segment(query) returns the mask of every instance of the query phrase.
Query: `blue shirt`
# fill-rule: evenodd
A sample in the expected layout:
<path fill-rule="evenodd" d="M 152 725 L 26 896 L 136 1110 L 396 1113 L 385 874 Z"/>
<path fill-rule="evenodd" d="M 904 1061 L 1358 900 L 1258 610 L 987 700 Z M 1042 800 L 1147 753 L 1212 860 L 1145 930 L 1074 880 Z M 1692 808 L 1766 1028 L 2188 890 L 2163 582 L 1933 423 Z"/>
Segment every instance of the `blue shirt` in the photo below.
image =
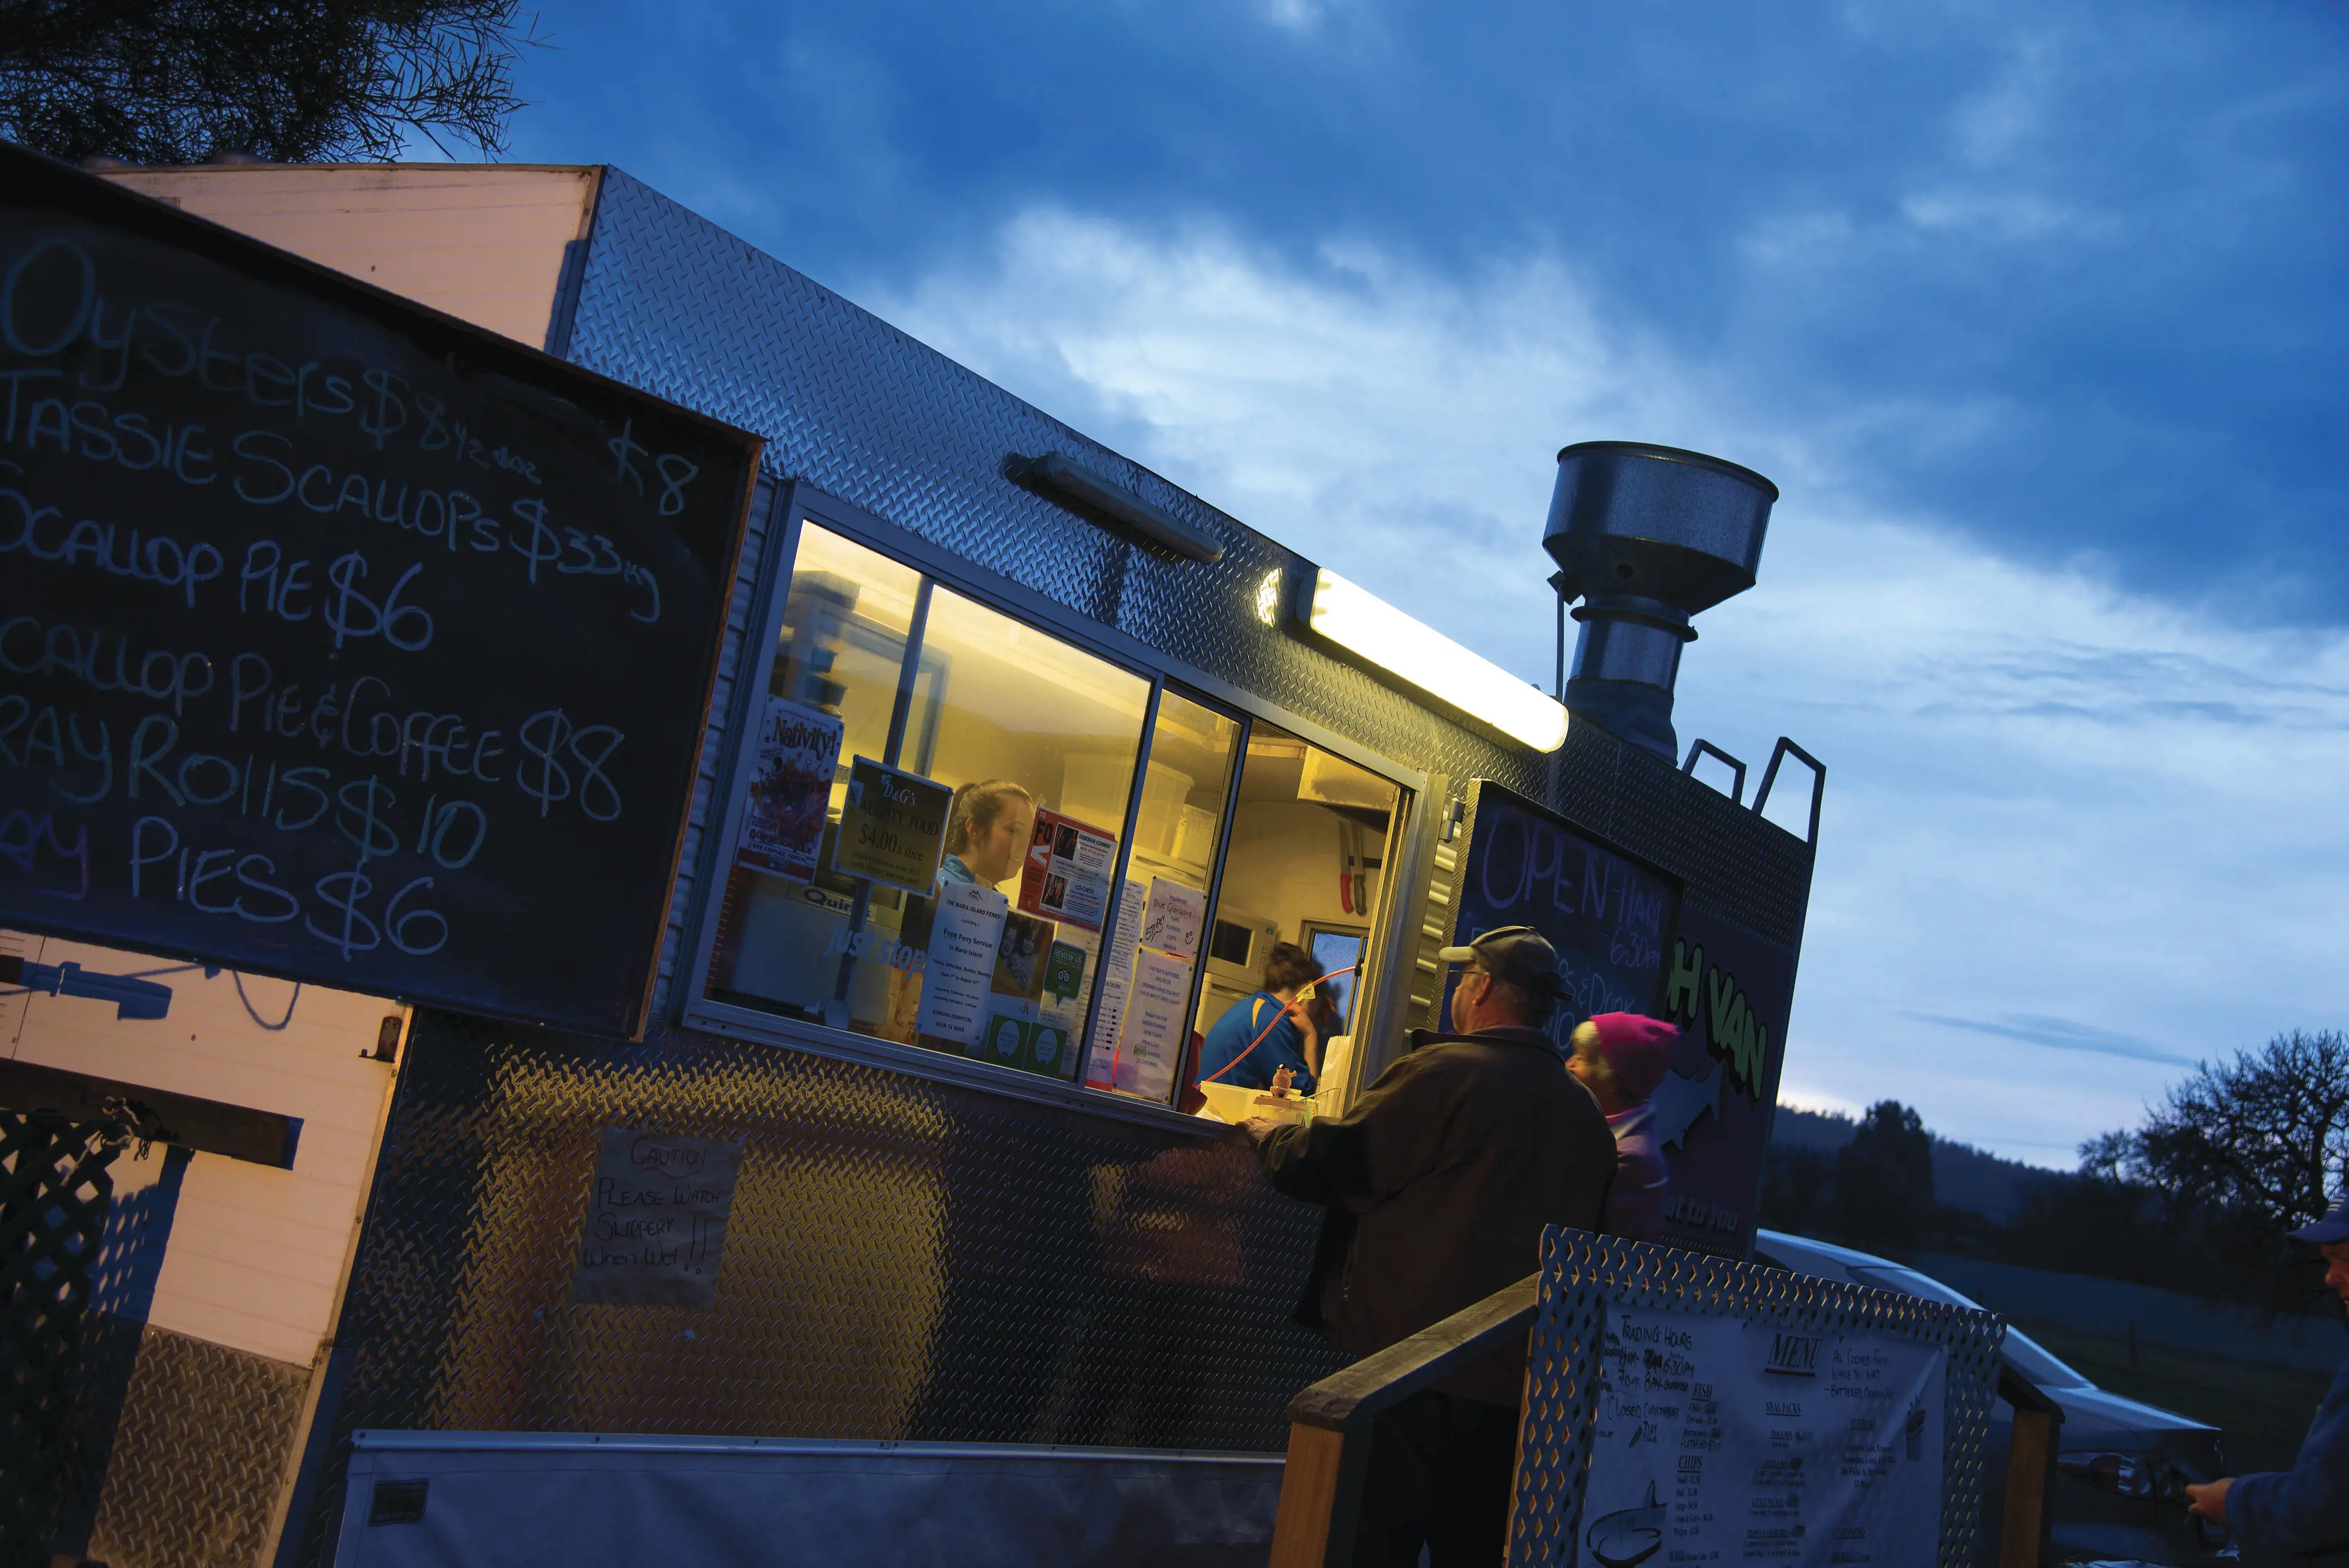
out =
<path fill-rule="evenodd" d="M 1302 1054 L 1302 1033 L 1286 1014 L 1286 1003 L 1264 990 L 1228 1008 L 1206 1033 L 1201 1053 L 1200 1080 L 1265 1090 L 1270 1088 L 1274 1074 L 1284 1065 L 1293 1070 L 1292 1086 L 1300 1093 L 1312 1094 L 1317 1082 Z M 1216 1075 L 1245 1053 L 1245 1058 L 1230 1072 Z M 1265 1038 L 1249 1049 L 1260 1033 Z"/>
<path fill-rule="evenodd" d="M 2311 1425 L 2292 1469 L 2237 1477 L 2224 1500 L 2228 1524 L 2240 1544 L 2242 1563 L 2249 1564 L 2349 1563 L 2349 1361 L 2344 1361 Z"/>
<path fill-rule="evenodd" d="M 938 878 L 940 882 L 949 881 L 968 885 L 977 885 L 977 878 L 959 856 L 952 852 L 947 852 L 943 857 Z"/>

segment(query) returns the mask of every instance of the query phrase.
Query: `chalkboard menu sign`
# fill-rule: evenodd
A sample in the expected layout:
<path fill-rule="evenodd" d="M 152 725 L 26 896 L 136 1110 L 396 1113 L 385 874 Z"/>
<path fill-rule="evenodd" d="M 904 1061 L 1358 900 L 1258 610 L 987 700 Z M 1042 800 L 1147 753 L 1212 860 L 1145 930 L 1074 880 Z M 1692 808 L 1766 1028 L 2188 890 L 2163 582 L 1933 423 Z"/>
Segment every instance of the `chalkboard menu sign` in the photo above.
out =
<path fill-rule="evenodd" d="M 0 145 L 0 923 L 525 1021 L 624 1035 L 641 1027 L 760 446 L 758 440 L 50 161 Z"/>
<path fill-rule="evenodd" d="M 1679 885 L 1666 875 L 1607 846 L 1548 812 L 1489 780 L 1473 782 L 1463 829 L 1466 844 L 1452 905 L 1454 919 L 1450 943 L 1464 945 L 1489 929 L 1519 924 L 1538 929 L 1557 950 L 1566 992 L 1549 1029 L 1562 1048 L 1575 1025 L 1595 1014 L 1620 1011 L 1661 1017 L 1665 971 L 1679 901 Z M 1431 1025 L 1439 1027 L 1456 974 L 1447 977 Z"/>

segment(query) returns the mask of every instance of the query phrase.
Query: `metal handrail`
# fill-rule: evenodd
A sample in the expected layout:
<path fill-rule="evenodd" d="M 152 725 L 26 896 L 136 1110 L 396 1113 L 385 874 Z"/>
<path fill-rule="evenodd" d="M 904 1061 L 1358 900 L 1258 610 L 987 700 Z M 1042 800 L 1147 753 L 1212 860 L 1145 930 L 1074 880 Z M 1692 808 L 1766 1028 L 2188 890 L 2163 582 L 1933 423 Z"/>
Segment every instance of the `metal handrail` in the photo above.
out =
<path fill-rule="evenodd" d="M 1806 844 L 1815 849 L 1817 844 L 1826 771 L 1823 763 L 1788 738 L 1781 736 L 1765 768 L 1751 810 L 1758 816 L 1764 813 L 1783 761 L 1791 754 L 1811 769 L 1813 779 L 1809 808 Z"/>
<path fill-rule="evenodd" d="M 1537 1308 L 1537 1273 L 1302 1390 L 1287 1407 L 1291 1426 L 1268 1568 L 1341 1568 L 1352 1561 L 1373 1423 L 1381 1412 L 1529 1330 Z M 2054 1472 L 2063 1408 L 2029 1380 L 2003 1363 L 1997 1393 L 2015 1409 L 2001 1538 L 2000 1568 L 2038 1568 L 2049 1542 L 2052 1521 L 2046 1504 Z M 1523 1470 L 1522 1426 L 1515 1469 Z"/>
<path fill-rule="evenodd" d="M 1692 775 L 1701 756 L 1710 755 L 1733 770 L 1733 804 L 1743 805 L 1743 794 L 1746 779 L 1746 764 L 1708 740 L 1700 738 L 1693 742 L 1682 766 L 1682 774 Z"/>

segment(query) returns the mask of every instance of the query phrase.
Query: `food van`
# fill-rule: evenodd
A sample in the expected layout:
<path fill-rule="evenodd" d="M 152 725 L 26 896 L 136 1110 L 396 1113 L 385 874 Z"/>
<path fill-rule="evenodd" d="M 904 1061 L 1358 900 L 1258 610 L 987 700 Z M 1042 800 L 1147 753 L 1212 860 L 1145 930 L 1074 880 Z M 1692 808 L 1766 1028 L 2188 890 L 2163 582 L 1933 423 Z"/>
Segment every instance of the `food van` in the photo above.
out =
<path fill-rule="evenodd" d="M 124 1520 L 225 1511 L 280 1564 L 397 1559 L 405 1542 L 523 1529 L 543 1544 L 597 1532 L 601 1498 L 702 1521 L 742 1507 L 812 1559 L 896 1561 L 911 1531 L 947 1560 L 1243 1560 L 1268 1537 L 1288 1397 L 1343 1360 L 1294 1318 L 1319 1216 L 1263 1186 L 1246 1142 L 1195 1092 L 1199 1039 L 1257 991 L 1276 946 L 1302 948 L 1326 972 L 1316 1094 L 1283 1114 L 1336 1116 L 1442 1013 L 1448 977 L 1435 950 L 1499 924 L 1535 923 L 1561 948 L 1569 997 L 1557 1028 L 1621 1007 L 1687 1026 L 1659 1107 L 1673 1171 L 1670 1240 L 1742 1257 L 1750 1241 L 1811 876 L 1823 772 L 1781 739 L 1749 801 L 1745 763 L 1703 741 L 1678 758 L 1670 703 L 1691 615 L 1752 584 L 1775 488 L 1705 455 L 1601 441 L 1567 448 L 1547 537 L 1559 568 L 1557 690 L 1516 680 L 1355 585 L 978 376 L 616 168 L 243 167 L 114 171 L 113 181 L 765 439 L 712 689 L 675 693 L 708 716 L 643 1028 L 627 1039 L 362 997 L 346 1011 L 394 1017 L 376 1059 L 397 1061 L 349 1232 L 311 1368 L 249 1367 L 223 1350 L 203 1377 L 130 1381 L 116 1449 L 150 1452 L 196 1397 L 245 1439 L 203 1471 L 202 1504 L 168 1463 L 119 1481 Z M 488 1468 L 523 1479 L 528 1519 L 461 1518 L 446 1474 Z M 749 1465 L 760 1484 L 701 1485 L 694 1467 Z M 1568 601 L 1580 626 L 1570 681 L 1564 646 Z"/>

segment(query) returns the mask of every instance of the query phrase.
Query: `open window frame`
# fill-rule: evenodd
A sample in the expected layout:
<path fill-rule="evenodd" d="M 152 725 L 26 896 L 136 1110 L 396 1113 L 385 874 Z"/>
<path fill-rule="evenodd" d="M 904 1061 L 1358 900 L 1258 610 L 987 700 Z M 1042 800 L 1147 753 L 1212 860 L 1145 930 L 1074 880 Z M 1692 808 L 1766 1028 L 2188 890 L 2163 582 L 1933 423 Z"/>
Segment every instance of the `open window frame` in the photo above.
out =
<path fill-rule="evenodd" d="M 1099 950 L 1133 939 L 1117 929 L 1117 897 L 1127 878 L 1162 698 L 1169 690 L 1237 722 L 1235 764 L 1228 770 L 1206 892 L 1209 919 L 1218 906 L 1247 744 L 1255 722 L 1265 722 L 1392 782 L 1402 791 L 1389 844 L 1416 844 L 1423 836 L 1410 830 L 1432 794 L 1428 775 L 1150 648 L 1145 644 L 803 483 L 786 483 L 745 626 L 743 649 L 724 722 L 727 741 L 709 801 L 690 891 L 689 939 L 669 980 L 670 1015 L 676 1026 L 867 1064 L 925 1078 L 1117 1117 L 1206 1133 L 1222 1125 L 1177 1112 L 1182 1071 L 1164 1102 L 1086 1086 L 1082 1056 L 1092 1042 L 1080 1039 L 1077 1077 L 1064 1080 L 781 1014 L 707 995 L 729 869 L 740 835 L 749 773 L 757 762 L 750 714 L 768 691 L 802 532 L 812 523 L 889 558 L 973 601 L 1048 634 L 1149 683 Z M 1382 877 L 1367 950 L 1371 972 L 1359 995 L 1371 999 L 1371 1029 L 1387 1029 L 1408 1009 L 1410 947 L 1402 929 L 1413 877 Z M 900 725 L 907 704 L 906 678 L 919 678 L 919 627 L 907 645 L 898 699 Z M 1093 964 L 1085 1018 L 1089 1035 L 1112 965 Z M 1184 1042 L 1195 1022 L 1206 965 L 1192 962 Z"/>

